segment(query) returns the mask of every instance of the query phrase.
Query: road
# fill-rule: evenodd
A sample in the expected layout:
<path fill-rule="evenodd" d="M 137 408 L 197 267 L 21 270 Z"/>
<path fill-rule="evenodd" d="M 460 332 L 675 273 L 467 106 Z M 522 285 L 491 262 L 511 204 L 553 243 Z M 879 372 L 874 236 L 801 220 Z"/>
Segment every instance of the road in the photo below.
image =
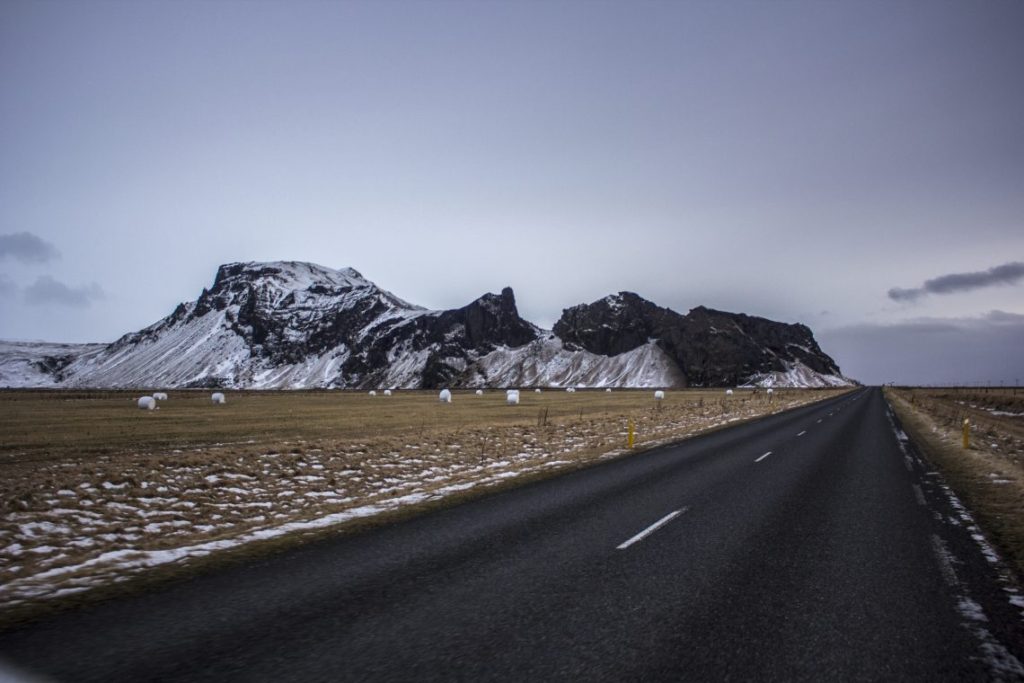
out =
<path fill-rule="evenodd" d="M 664 680 L 1024 680 L 1024 620 L 1000 561 L 985 554 L 968 517 L 913 447 L 901 442 L 880 389 L 863 389 L 841 397 L 501 493 L 360 535 L 331 538 L 256 562 L 215 572 L 147 594 L 101 603 L 0 634 L 0 655 L 14 665 L 54 680 L 85 681 Z"/>

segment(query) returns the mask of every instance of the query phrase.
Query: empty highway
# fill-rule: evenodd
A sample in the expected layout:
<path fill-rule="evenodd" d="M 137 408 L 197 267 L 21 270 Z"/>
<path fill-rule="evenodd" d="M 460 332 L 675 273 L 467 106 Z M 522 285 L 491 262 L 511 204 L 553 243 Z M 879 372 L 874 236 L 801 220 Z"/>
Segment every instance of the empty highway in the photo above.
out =
<path fill-rule="evenodd" d="M 23 671 L 57 681 L 227 681 L 872 680 L 1024 680 L 1024 600 L 933 469 L 902 439 L 879 389 L 862 389 L 838 398 L 493 495 L 362 534 L 330 538 L 264 559 L 52 617 L 0 634 L 0 658 Z"/>

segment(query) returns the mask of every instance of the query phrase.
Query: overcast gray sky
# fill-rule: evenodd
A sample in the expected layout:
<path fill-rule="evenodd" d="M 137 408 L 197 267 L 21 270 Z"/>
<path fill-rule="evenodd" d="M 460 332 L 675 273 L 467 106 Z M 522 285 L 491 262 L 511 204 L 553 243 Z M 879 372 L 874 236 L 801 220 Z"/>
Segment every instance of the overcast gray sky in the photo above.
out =
<path fill-rule="evenodd" d="M 869 382 L 1011 381 L 1024 375 L 1024 283 L 1014 276 L 1024 258 L 1024 2 L 423 2 L 5 2 L 0 15 L 0 338 L 106 342 L 164 317 L 179 301 L 194 299 L 224 261 L 293 259 L 354 268 L 401 297 L 432 308 L 456 307 L 511 284 L 524 317 L 549 327 L 567 306 L 626 289 L 683 312 L 699 304 L 809 325 L 848 375 Z"/>

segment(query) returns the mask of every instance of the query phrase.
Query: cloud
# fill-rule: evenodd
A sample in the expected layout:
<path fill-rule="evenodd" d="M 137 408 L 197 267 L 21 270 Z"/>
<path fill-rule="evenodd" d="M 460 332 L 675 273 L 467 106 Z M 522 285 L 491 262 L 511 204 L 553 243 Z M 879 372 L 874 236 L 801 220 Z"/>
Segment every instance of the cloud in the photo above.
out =
<path fill-rule="evenodd" d="M 35 282 L 24 290 L 24 296 L 26 301 L 31 304 L 48 304 L 53 303 L 71 307 L 82 308 L 90 306 L 94 300 L 105 298 L 105 294 L 98 284 L 94 283 L 87 286 L 71 287 L 54 279 L 47 275 L 39 277 Z"/>
<path fill-rule="evenodd" d="M 924 295 L 925 293 L 924 289 L 910 289 L 894 287 L 888 290 L 887 294 L 890 299 L 901 302 L 910 301 L 914 301 Z"/>
<path fill-rule="evenodd" d="M 9 234 L 0 235 L 0 260 L 8 256 L 25 263 L 45 263 L 60 257 L 60 253 L 54 245 L 29 232 L 21 232 Z"/>
<path fill-rule="evenodd" d="M 984 316 L 983 319 L 994 324 L 998 324 L 1019 325 L 1024 326 L 1024 315 L 997 310 L 993 310 Z"/>
<path fill-rule="evenodd" d="M 0 295 L 9 295 L 15 293 L 17 290 L 17 285 L 4 274 L 0 273 Z"/>
<path fill-rule="evenodd" d="M 893 288 L 888 291 L 889 298 L 895 301 L 913 301 L 927 294 L 948 294 L 999 285 L 1010 285 L 1015 284 L 1024 277 L 1024 262 L 1011 262 L 982 271 L 949 274 L 927 280 L 920 288 Z"/>
<path fill-rule="evenodd" d="M 921 317 L 890 324 L 862 324 L 820 331 L 816 336 L 823 349 L 835 358 L 845 374 L 868 384 L 892 382 L 915 385 L 990 382 L 997 385 L 1002 381 L 1008 383 L 1024 379 L 1024 348 L 1019 341 L 1024 338 L 1024 315 L 1004 311 L 994 310 L 976 317 L 952 318 Z"/>

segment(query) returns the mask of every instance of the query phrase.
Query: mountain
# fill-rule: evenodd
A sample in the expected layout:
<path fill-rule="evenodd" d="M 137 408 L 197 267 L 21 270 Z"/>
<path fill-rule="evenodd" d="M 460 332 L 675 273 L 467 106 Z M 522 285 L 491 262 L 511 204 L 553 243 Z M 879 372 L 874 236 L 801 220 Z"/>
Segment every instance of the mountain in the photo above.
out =
<path fill-rule="evenodd" d="M 780 323 L 763 318 L 714 310 L 699 306 L 685 315 L 658 306 L 630 292 L 621 292 L 590 304 L 582 304 L 565 310 L 552 329 L 566 344 L 574 344 L 592 353 L 613 357 L 653 343 L 672 359 L 690 386 L 735 386 L 753 382 L 766 385 L 816 385 L 847 384 L 835 362 L 820 349 L 810 329 L 803 325 Z"/>
<path fill-rule="evenodd" d="M 809 328 L 698 307 L 685 316 L 626 292 L 565 310 L 551 332 L 520 318 L 512 289 L 485 295 L 457 310 L 431 311 L 405 301 L 369 281 L 353 268 L 336 270 L 304 262 L 228 263 L 219 268 L 213 283 L 194 302 L 182 303 L 165 319 L 104 346 L 0 342 L 0 386 L 111 387 L 346 388 L 435 388 L 443 386 L 729 386 L 748 383 L 783 386 L 819 386 L 849 384 L 833 361 L 819 349 Z"/>

